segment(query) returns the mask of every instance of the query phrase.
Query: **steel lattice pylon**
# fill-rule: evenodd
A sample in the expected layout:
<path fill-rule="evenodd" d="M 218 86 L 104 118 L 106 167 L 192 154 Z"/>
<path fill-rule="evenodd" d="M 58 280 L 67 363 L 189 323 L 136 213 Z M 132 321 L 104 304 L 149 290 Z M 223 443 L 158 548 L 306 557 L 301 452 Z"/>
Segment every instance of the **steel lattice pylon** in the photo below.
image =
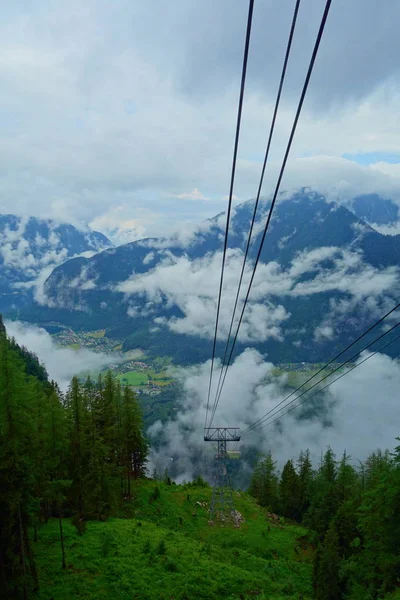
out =
<path fill-rule="evenodd" d="M 215 456 L 215 465 L 214 484 L 210 508 L 210 524 L 214 524 L 215 518 L 222 522 L 235 520 L 235 510 L 232 489 L 227 468 L 228 453 L 227 452 L 227 441 L 236 442 L 240 441 L 239 428 L 205 428 L 204 436 L 204 440 L 217 442 L 217 453 Z"/>

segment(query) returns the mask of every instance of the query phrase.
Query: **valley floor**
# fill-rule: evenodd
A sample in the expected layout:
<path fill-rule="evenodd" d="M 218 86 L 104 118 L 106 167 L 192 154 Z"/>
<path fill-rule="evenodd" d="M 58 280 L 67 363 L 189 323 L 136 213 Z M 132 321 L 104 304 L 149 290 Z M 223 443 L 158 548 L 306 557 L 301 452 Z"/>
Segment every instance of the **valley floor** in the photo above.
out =
<path fill-rule="evenodd" d="M 126 502 L 121 517 L 102 522 L 88 521 L 86 532 L 80 538 L 68 519 L 63 520 L 67 569 L 62 570 L 58 523 L 55 519 L 39 528 L 39 539 L 35 547 L 41 588 L 35 598 L 42 600 L 70 600 L 77 599 L 116 600 L 251 599 L 269 600 L 311 598 L 312 551 L 304 541 L 307 530 L 299 526 L 276 522 L 246 494 L 235 492 L 235 505 L 246 521 L 239 528 L 229 525 L 209 526 L 207 509 L 211 496 L 211 488 L 189 485 L 175 486 L 147 480 L 137 483 L 134 489 L 132 502 Z M 157 484 L 161 493 L 157 500 L 149 501 Z"/>

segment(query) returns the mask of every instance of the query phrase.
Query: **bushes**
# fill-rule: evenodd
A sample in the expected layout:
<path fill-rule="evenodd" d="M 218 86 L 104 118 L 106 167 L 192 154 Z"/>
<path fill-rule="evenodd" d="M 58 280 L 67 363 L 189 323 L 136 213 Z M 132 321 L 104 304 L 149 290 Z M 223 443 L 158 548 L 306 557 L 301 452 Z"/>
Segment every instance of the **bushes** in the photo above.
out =
<path fill-rule="evenodd" d="M 161 540 L 158 545 L 156 551 L 158 555 L 165 555 L 166 553 L 166 548 L 165 541 L 163 540 Z"/>
<path fill-rule="evenodd" d="M 101 544 L 101 554 L 104 559 L 110 552 L 110 551 L 115 549 L 116 543 L 116 539 L 114 533 L 111 531 L 106 531 L 102 533 Z"/>
<path fill-rule="evenodd" d="M 165 569 L 168 571 L 175 573 L 179 571 L 177 564 L 173 561 L 168 561 L 165 565 Z"/>
<path fill-rule="evenodd" d="M 161 494 L 160 490 L 158 486 L 155 486 L 154 490 L 149 499 L 149 504 L 159 499 L 161 495 Z"/>

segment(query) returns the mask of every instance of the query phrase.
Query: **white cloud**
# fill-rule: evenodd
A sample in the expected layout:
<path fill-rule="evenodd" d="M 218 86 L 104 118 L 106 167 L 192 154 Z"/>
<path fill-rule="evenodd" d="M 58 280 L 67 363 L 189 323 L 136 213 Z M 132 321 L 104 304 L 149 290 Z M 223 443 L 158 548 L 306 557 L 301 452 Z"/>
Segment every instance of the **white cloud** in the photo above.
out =
<path fill-rule="evenodd" d="M 234 194 L 232 194 L 232 200 L 235 201 L 240 201 L 240 198 Z M 228 201 L 229 199 L 229 195 L 225 195 L 223 198 L 224 201 Z"/>
<path fill-rule="evenodd" d="M 218 4 L 218 19 L 210 20 L 216 4 L 208 0 L 200 13 L 194 0 L 180 1 L 171 8 L 157 0 L 151 9 L 143 2 L 120 0 L 112 3 L 74 0 L 53 5 L 46 0 L 26 4 L 13 3 L 5 10 L 0 28 L 3 50 L 0 65 L 0 80 L 3 91 L 1 117 L 4 124 L 0 138 L 0 211 L 50 216 L 76 223 L 104 218 L 103 226 L 116 240 L 128 242 L 144 235 L 168 235 L 178 219 L 196 221 L 204 217 L 204 195 L 200 190 L 207 190 L 209 208 L 222 209 L 218 200 L 227 195 L 237 106 L 238 74 L 243 38 L 243 7 L 224 1 Z M 399 44 L 394 26 L 398 8 L 391 4 L 392 25 L 378 5 L 355 0 L 342 20 L 343 10 L 332 11 L 282 186 L 289 188 L 310 185 L 341 192 L 371 190 L 399 194 L 399 176 L 395 167 L 379 160 L 374 168 L 358 166 L 338 158 L 345 153 L 400 152 L 398 119 L 399 91 L 399 69 L 393 57 L 398 56 Z M 253 67 L 249 70 L 234 196 L 246 198 L 255 196 L 282 58 L 292 6 L 285 0 L 264 20 L 264 12 L 272 7 L 262 6 L 254 27 L 251 59 Z M 301 81 L 309 58 L 311 37 L 320 11 L 318 1 L 311 0 L 299 22 L 293 58 L 266 175 L 265 191 L 273 187 L 297 101 Z M 106 223 L 115 206 L 123 207 L 122 227 Z M 265 55 L 271 56 L 270 68 L 265 72 Z M 227 22 L 227 26 L 219 30 L 213 23 Z M 176 203 L 177 189 L 185 198 Z M 362 22 L 354 16 L 362 10 Z"/>
<path fill-rule="evenodd" d="M 154 252 L 150 252 L 144 257 L 143 262 L 143 264 L 147 265 L 148 264 L 153 261 L 154 261 L 155 257 L 155 256 Z"/>
<path fill-rule="evenodd" d="M 319 326 L 315 332 L 316 339 L 334 337 L 332 322 L 336 319 L 335 325 L 339 325 L 350 309 L 354 310 L 359 304 L 362 313 L 367 310 L 374 314 L 379 305 L 395 296 L 400 287 L 400 271 L 396 266 L 378 269 L 364 263 L 361 253 L 335 247 L 322 247 L 309 251 L 300 252 L 285 269 L 274 261 L 259 264 L 239 335 L 241 342 L 260 341 L 271 338 L 283 340 L 282 329 L 286 322 L 290 325 L 290 314 L 278 303 L 285 297 L 299 297 L 328 292 L 345 295 L 341 301 L 332 300 L 326 321 Z M 183 312 L 183 317 L 159 317 L 157 323 L 166 325 L 175 332 L 212 338 L 214 334 L 217 295 L 222 257 L 220 252 L 192 261 L 187 257 L 169 257 L 144 274 L 136 274 L 116 287 L 117 291 L 125 293 L 131 304 L 130 316 L 137 316 L 141 312 L 139 306 L 135 304 L 135 297 L 146 297 L 157 306 L 159 311 L 176 305 Z M 227 255 L 220 318 L 219 339 L 225 339 L 228 333 L 243 257 L 242 252 L 230 250 Z M 238 320 L 243 304 L 243 297 L 248 286 L 253 266 L 248 263 L 245 272 L 237 316 Z"/>
<path fill-rule="evenodd" d="M 393 448 L 400 428 L 400 420 L 396 416 L 396 391 L 400 383 L 400 362 L 383 354 L 377 354 L 366 363 L 353 371 L 328 388 L 324 394 L 324 403 L 331 408 L 328 413 L 330 427 L 323 427 L 320 420 L 316 418 L 298 422 L 294 416 L 294 412 L 281 419 L 281 429 L 270 426 L 253 436 L 254 442 L 260 434 L 263 442 L 273 450 L 280 461 L 296 456 L 300 449 L 310 447 L 316 460 L 328 444 L 340 454 L 344 449 L 355 459 L 363 459 L 372 451 L 378 448 Z M 364 359 L 369 353 L 363 353 L 359 360 Z M 384 399 L 380 403 L 379 398 Z"/>
<path fill-rule="evenodd" d="M 375 230 L 384 235 L 392 235 L 390 236 L 400 235 L 400 222 L 396 222 L 389 225 L 385 225 L 373 223 L 371 223 L 371 225 Z"/>
<path fill-rule="evenodd" d="M 117 290 L 129 295 L 144 295 L 157 305 L 178 306 L 184 314 L 183 318 L 173 317 L 168 320 L 156 321 L 165 323 L 172 331 L 212 338 L 215 326 L 216 294 L 218 286 L 221 258 L 221 254 L 217 253 L 192 262 L 186 257 L 176 258 L 173 262 L 160 264 L 146 274 L 136 274 L 130 279 L 118 285 Z M 270 338 L 281 339 L 280 324 L 290 317 L 283 307 L 274 305 L 263 297 L 263 303 L 250 302 L 242 324 L 240 341 L 263 340 Z M 227 260 L 222 308 L 220 319 L 219 338 L 225 338 L 228 332 L 233 305 L 235 288 L 237 284 L 238 270 L 242 257 L 241 252 L 230 252 Z M 137 315 L 137 307 L 129 313 L 132 317 Z"/>
<path fill-rule="evenodd" d="M 185 200 L 208 200 L 208 198 L 203 195 L 198 188 L 194 188 L 191 192 L 187 193 L 183 193 L 179 195 L 176 196 L 177 198 Z"/>
<path fill-rule="evenodd" d="M 106 212 L 95 217 L 90 223 L 90 227 L 94 230 L 100 231 L 106 235 L 114 244 L 119 245 L 131 242 L 145 237 L 146 232 L 156 221 L 158 217 L 157 213 L 145 208 L 136 208 L 133 217 L 131 209 L 122 203 L 110 207 Z"/>
<path fill-rule="evenodd" d="M 319 407 L 324 407 L 326 419 L 316 416 L 299 421 L 295 411 L 283 417 L 278 424 L 254 431 L 244 437 L 240 445 L 256 446 L 259 452 L 271 451 L 281 467 L 288 458 L 297 458 L 301 450 L 309 448 L 316 463 L 329 444 L 339 455 L 345 450 L 355 459 L 365 459 L 368 454 L 378 448 L 393 448 L 400 429 L 400 417 L 397 410 L 398 390 L 400 383 L 400 362 L 378 353 L 365 364 L 349 373 L 322 393 L 318 400 Z M 150 439 L 156 436 L 162 445 L 159 453 L 153 454 L 153 463 L 164 469 L 166 465 L 166 457 L 174 457 L 174 470 L 178 481 L 191 478 L 195 471 L 194 464 L 211 478 L 214 450 L 212 443 L 203 443 L 203 431 L 206 408 L 210 365 L 209 361 L 203 364 L 180 370 L 174 373 L 181 380 L 183 390 L 175 420 L 161 425 L 156 423 L 149 431 Z M 212 426 L 225 427 L 239 427 L 242 431 L 278 405 L 289 393 L 286 376 L 276 376 L 273 364 L 266 362 L 259 353 L 248 349 L 239 356 L 230 368 Z M 212 406 L 219 375 L 220 364 L 217 360 L 213 379 Z M 233 481 L 234 485 L 243 484 L 243 481 Z M 369 354 L 363 353 L 359 360 L 364 359 Z M 287 409 L 277 414 L 282 415 Z"/>
<path fill-rule="evenodd" d="M 6 321 L 5 324 L 8 335 L 15 338 L 18 344 L 25 346 L 29 350 L 34 352 L 45 365 L 47 371 L 50 379 L 54 379 L 60 386 L 63 391 L 66 390 L 71 379 L 75 375 L 103 369 L 112 364 L 115 364 L 115 357 L 109 356 L 91 351 L 83 348 L 78 350 L 57 347 L 52 338 L 44 329 L 30 325 L 17 321 L 16 322 Z"/>
<path fill-rule="evenodd" d="M 334 331 L 332 326 L 328 325 L 320 325 L 315 329 L 314 334 L 314 340 L 317 341 L 330 340 L 334 338 Z"/>

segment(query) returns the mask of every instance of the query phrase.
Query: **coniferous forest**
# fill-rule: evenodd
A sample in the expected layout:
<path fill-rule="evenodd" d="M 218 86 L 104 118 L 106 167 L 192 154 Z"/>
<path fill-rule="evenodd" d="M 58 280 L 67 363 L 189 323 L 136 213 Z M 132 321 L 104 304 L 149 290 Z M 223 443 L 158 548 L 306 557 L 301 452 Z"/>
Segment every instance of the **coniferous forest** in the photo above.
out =
<path fill-rule="evenodd" d="M 328 448 L 321 459 L 319 467 L 314 469 L 308 451 L 302 452 L 296 462 L 288 460 L 279 476 L 271 453 L 261 459 L 253 473 L 250 492 L 260 504 L 286 518 L 301 522 L 309 529 L 309 536 L 315 549 L 313 559 L 313 584 L 314 597 L 318 600 L 338 600 L 346 598 L 365 600 L 384 598 L 386 594 L 395 590 L 400 584 L 400 445 L 393 453 L 378 451 L 371 453 L 365 462 L 356 465 L 345 452 L 338 460 L 332 449 Z"/>
<path fill-rule="evenodd" d="M 271 453 L 263 457 L 254 468 L 249 493 L 237 493 L 237 504 L 245 517 L 240 531 L 209 528 L 207 509 L 212 491 L 200 476 L 192 483 L 176 486 L 166 472 L 163 479 L 149 479 L 146 467 L 148 451 L 138 399 L 128 387 L 122 388 L 110 372 L 96 380 L 73 378 L 65 395 L 51 380 L 35 355 L 8 338 L 1 322 L 0 345 L 0 598 L 48 598 L 56 584 L 50 579 L 42 593 L 42 574 L 50 562 L 57 573 L 76 573 L 73 564 L 75 548 L 79 547 L 78 560 L 83 560 L 85 544 L 93 550 L 94 523 L 107 525 L 107 531 L 99 533 L 101 558 L 107 561 L 111 546 L 120 569 L 131 571 L 133 555 L 139 562 L 124 595 L 114 566 L 104 596 L 89 591 L 91 579 L 82 579 L 82 593 L 58 590 L 54 598 L 102 598 L 121 591 L 120 597 L 169 598 L 182 589 L 179 598 L 251 598 L 314 598 L 318 600 L 371 600 L 394 597 L 400 581 L 400 446 L 393 451 L 374 451 L 365 462 L 355 462 L 345 452 L 340 458 L 328 447 L 318 465 L 313 465 L 308 450 L 301 453 L 297 461 L 289 460 L 279 473 Z M 162 579 L 153 586 L 130 597 L 130 590 L 140 586 L 141 575 L 161 571 L 168 577 L 168 590 Z M 132 523 L 134 536 L 124 542 L 122 526 L 124 519 Z M 121 567 L 124 544 L 140 544 Z M 230 547 L 233 555 L 229 583 L 224 576 Z M 194 583 L 188 583 L 186 569 L 178 562 L 188 560 Z"/>
<path fill-rule="evenodd" d="M 74 377 L 65 396 L 60 391 L 56 383 L 48 381 L 45 370 L 34 355 L 7 338 L 4 327 L 1 323 L 0 341 L 0 598 L 27 598 L 38 589 L 39 583 L 33 547 L 40 525 L 55 517 L 59 523 L 59 540 L 62 558 L 62 568 L 66 567 L 63 543 L 63 517 L 69 517 L 79 533 L 84 534 L 87 519 L 104 520 L 113 515 L 122 497 L 129 497 L 131 493 L 131 479 L 143 476 L 146 468 L 147 444 L 142 431 L 142 419 L 137 399 L 129 388 L 122 388 L 110 372 L 95 382 L 89 378 L 82 384 Z"/>

